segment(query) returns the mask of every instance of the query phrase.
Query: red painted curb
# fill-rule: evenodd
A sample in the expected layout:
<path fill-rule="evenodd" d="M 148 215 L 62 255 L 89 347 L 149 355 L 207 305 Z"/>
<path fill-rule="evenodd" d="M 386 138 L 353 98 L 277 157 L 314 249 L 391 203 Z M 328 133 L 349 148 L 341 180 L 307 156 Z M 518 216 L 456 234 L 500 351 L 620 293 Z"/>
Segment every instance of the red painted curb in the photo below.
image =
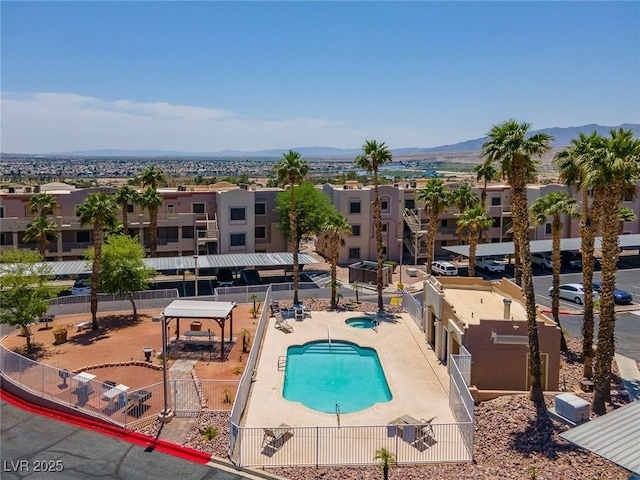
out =
<path fill-rule="evenodd" d="M 581 312 L 563 311 L 558 311 L 559 315 L 578 315 L 582 314 Z M 541 313 L 546 314 L 551 314 L 553 313 L 552 310 L 541 310 Z"/>
<path fill-rule="evenodd" d="M 0 389 L 0 398 L 17 407 L 30 412 L 80 427 L 84 428 L 132 443 L 143 446 L 193 462 L 203 464 L 207 464 L 211 459 L 211 455 L 203 452 L 181 446 L 114 426 L 107 423 L 96 420 L 80 418 L 73 415 L 37 405 L 31 404 L 8 392 Z"/>

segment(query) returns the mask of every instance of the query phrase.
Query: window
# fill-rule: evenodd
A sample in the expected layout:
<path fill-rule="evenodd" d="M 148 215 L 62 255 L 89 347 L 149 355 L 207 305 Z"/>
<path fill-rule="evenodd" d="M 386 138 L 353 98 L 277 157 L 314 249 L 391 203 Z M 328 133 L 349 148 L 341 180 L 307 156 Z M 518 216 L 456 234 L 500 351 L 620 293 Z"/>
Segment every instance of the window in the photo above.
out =
<path fill-rule="evenodd" d="M 381 210 L 386 213 L 389 212 L 389 203 L 388 196 L 387 198 L 386 196 L 382 198 L 380 202 L 381 206 Z"/>
<path fill-rule="evenodd" d="M 266 227 L 264 226 L 255 226 L 255 238 L 258 239 L 265 239 L 266 237 Z"/>
<path fill-rule="evenodd" d="M 447 226 L 447 221 L 448 220 L 444 219 L 442 220 L 441 221 L 441 227 L 446 228 Z"/>
<path fill-rule="evenodd" d="M 175 215 L 175 204 L 170 203 L 172 204 L 167 204 L 167 214 L 170 215 Z"/>
<path fill-rule="evenodd" d="M 384 222 L 386 223 L 382 223 L 381 227 L 381 231 L 384 235 L 385 234 L 388 232 L 388 223 Z"/>
<path fill-rule="evenodd" d="M 385 245 L 383 245 L 382 252 L 383 255 L 386 255 L 387 253 L 387 246 Z"/>
<path fill-rule="evenodd" d="M 230 208 L 230 220 L 233 221 L 242 221 L 246 220 L 246 212 L 245 207 L 234 207 Z"/>
<path fill-rule="evenodd" d="M 350 248 L 348 249 L 348 253 L 349 259 L 359 259 L 360 257 L 360 248 L 358 247 L 354 247 L 356 248 Z"/>
<path fill-rule="evenodd" d="M 76 231 L 76 242 L 81 243 L 87 243 L 91 241 L 90 235 L 90 231 Z"/>
<path fill-rule="evenodd" d="M 491 205 L 493 206 L 497 206 L 501 205 L 501 198 L 499 197 L 491 197 Z"/>
<path fill-rule="evenodd" d="M 205 204 L 203 203 L 193 203 L 192 206 L 192 213 L 197 214 L 204 214 L 205 212 Z"/>
<path fill-rule="evenodd" d="M 230 246 L 232 247 L 236 247 L 245 246 L 246 244 L 246 234 L 242 233 L 237 233 L 239 234 L 230 234 Z"/>
<path fill-rule="evenodd" d="M 192 226 L 183 226 L 182 229 L 182 238 L 194 238 L 194 227 Z"/>
<path fill-rule="evenodd" d="M 266 203 L 261 202 L 259 203 L 255 203 L 255 215 L 266 215 Z"/>
<path fill-rule="evenodd" d="M 492 217 L 493 223 L 494 228 L 495 226 L 500 226 L 500 217 Z"/>
<path fill-rule="evenodd" d="M 405 199 L 405 208 L 408 209 L 412 210 L 415 209 L 415 199 Z"/>
<path fill-rule="evenodd" d="M 545 233 L 547 234 L 551 234 L 552 232 L 552 224 L 550 223 L 546 223 L 545 228 Z"/>
<path fill-rule="evenodd" d="M 360 214 L 361 212 L 361 203 L 359 202 L 350 202 L 349 205 L 349 213 L 352 214 Z"/>
<path fill-rule="evenodd" d="M 351 225 L 351 227 L 352 231 L 351 236 L 360 236 L 360 225 Z"/>
<path fill-rule="evenodd" d="M 5 217 L 5 213 L 4 206 L 0 206 L 0 218 L 4 218 Z"/>
<path fill-rule="evenodd" d="M 129 213 L 133 213 L 134 211 L 134 204 L 127 204 L 127 212 Z"/>

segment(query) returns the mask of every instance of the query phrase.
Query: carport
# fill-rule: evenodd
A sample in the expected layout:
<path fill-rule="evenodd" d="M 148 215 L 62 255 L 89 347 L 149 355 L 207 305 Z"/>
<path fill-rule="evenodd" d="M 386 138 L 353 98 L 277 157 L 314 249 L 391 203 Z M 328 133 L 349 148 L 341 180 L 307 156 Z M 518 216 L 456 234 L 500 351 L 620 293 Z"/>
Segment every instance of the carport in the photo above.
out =
<path fill-rule="evenodd" d="M 492 256 L 514 256 L 514 242 L 502 242 L 496 243 L 477 244 L 476 258 Z M 531 253 L 546 253 L 552 251 L 552 239 L 536 240 L 530 241 L 530 249 Z M 618 235 L 619 246 L 622 248 L 640 247 L 640 234 L 635 234 L 631 235 Z M 581 238 L 565 238 L 561 240 L 560 251 L 576 251 L 581 249 Z M 442 248 L 455 254 L 469 258 L 469 245 L 443 246 Z M 596 249 L 601 249 L 601 237 L 596 237 L 594 245 Z"/>

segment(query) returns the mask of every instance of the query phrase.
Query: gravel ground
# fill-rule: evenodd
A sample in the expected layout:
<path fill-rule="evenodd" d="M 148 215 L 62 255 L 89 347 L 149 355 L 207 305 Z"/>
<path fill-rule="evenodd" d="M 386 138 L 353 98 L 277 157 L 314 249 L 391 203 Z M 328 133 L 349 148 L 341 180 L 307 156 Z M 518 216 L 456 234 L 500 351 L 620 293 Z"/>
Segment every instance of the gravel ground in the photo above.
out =
<path fill-rule="evenodd" d="M 389 479 L 436 479 L 450 480 L 479 478 L 488 479 L 552 479 L 556 480 L 573 479 L 628 479 L 629 472 L 596 455 L 571 445 L 558 435 L 567 430 L 567 426 L 550 420 L 543 410 L 537 413 L 535 405 L 525 395 L 511 395 L 480 403 L 475 410 L 475 430 L 474 463 L 398 466 L 390 468 Z M 227 459 L 229 431 L 229 413 L 225 412 L 203 413 L 184 445 Z M 321 479 L 326 480 L 352 480 L 379 479 L 383 474 L 378 466 L 356 467 L 303 467 L 269 468 L 265 470 L 291 480 Z M 579 391 L 579 383 L 582 378 L 582 365 L 579 360 L 581 341 L 577 339 L 567 339 L 570 352 L 563 355 L 561 366 L 561 382 L 570 391 L 590 402 L 593 395 Z M 617 367 L 613 362 L 612 404 L 607 406 L 610 411 L 626 404 L 626 397 L 617 393 L 620 386 Z M 217 428 L 218 436 L 211 440 L 206 440 L 202 433 L 207 426 Z M 356 308 L 361 311 L 375 311 L 375 304 L 362 304 Z M 140 433 L 155 435 L 158 425 L 154 423 Z M 545 395 L 546 408 L 553 407 L 554 395 Z M 314 309 L 327 308 L 319 301 L 315 301 Z"/>

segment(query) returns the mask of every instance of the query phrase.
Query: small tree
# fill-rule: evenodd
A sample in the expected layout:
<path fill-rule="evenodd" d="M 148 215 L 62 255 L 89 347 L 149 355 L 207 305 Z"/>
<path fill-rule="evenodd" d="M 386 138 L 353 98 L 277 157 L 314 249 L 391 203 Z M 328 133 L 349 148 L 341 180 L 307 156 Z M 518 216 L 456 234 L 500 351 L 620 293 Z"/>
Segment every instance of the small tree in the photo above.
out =
<path fill-rule="evenodd" d="M 242 338 L 242 352 L 244 353 L 248 353 L 248 349 L 250 340 L 251 339 L 251 335 L 249 330 L 245 328 L 243 328 L 240 332 L 240 334 Z"/>
<path fill-rule="evenodd" d="M 102 267 L 99 279 L 101 290 L 105 292 L 127 296 L 132 305 L 133 315 L 133 321 L 137 321 L 137 310 L 133 294 L 138 291 L 146 290 L 155 271 L 147 267 L 143 261 L 144 251 L 137 237 L 131 238 L 127 236 L 109 236 L 102 250 Z"/>
<path fill-rule="evenodd" d="M 4 251 L 0 256 L 0 322 L 9 324 L 13 326 L 20 326 L 26 338 L 27 353 L 31 353 L 32 349 L 28 325 L 45 313 L 48 308 L 47 300 L 55 296 L 59 289 L 47 284 L 51 276 L 51 269 L 46 263 L 42 262 L 42 258 L 37 252 L 13 250 Z"/>
<path fill-rule="evenodd" d="M 383 470 L 383 474 L 384 480 L 388 480 L 389 467 L 395 465 L 395 457 L 393 453 L 386 449 L 387 448 L 382 447 L 375 452 L 374 460 L 380 460 L 380 466 Z"/>

